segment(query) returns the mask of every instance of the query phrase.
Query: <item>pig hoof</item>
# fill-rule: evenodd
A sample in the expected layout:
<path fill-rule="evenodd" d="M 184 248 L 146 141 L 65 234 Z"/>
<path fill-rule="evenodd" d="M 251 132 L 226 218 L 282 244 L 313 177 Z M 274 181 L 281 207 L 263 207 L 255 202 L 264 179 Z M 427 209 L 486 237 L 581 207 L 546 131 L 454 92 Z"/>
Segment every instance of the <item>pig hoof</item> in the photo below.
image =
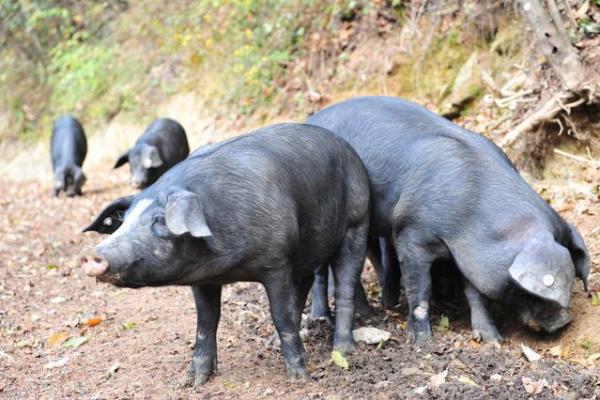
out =
<path fill-rule="evenodd" d="M 399 305 L 399 294 L 397 293 L 394 294 L 388 293 L 384 291 L 382 294 L 381 299 L 381 303 L 383 308 L 386 309 L 393 309 L 397 306 Z"/>
<path fill-rule="evenodd" d="M 388 310 L 394 310 L 398 307 L 399 303 L 397 300 L 395 301 L 388 300 L 382 299 L 381 303 L 382 308 Z"/>
<path fill-rule="evenodd" d="M 430 329 L 409 329 L 409 330 L 408 334 L 411 341 L 418 345 L 422 345 L 430 342 L 432 338 Z"/>
<path fill-rule="evenodd" d="M 321 309 L 317 307 L 312 307 L 309 316 L 310 319 L 315 320 L 324 320 L 328 322 L 330 324 L 332 323 L 332 319 L 330 313 L 328 309 Z"/>
<path fill-rule="evenodd" d="M 322 316 L 316 317 L 312 315 L 309 315 L 309 319 L 313 321 L 324 321 L 329 327 L 333 327 L 334 326 L 334 322 L 331 316 Z"/>
<path fill-rule="evenodd" d="M 354 345 L 352 341 L 350 340 L 345 340 L 343 341 L 338 341 L 334 346 L 334 351 L 338 351 L 339 352 L 343 355 L 349 353 L 351 353 L 354 349 Z"/>
<path fill-rule="evenodd" d="M 288 366 L 288 377 L 290 381 L 305 381 L 309 379 L 309 374 L 306 368 L 289 368 Z"/>
<path fill-rule="evenodd" d="M 368 320 L 374 318 L 376 315 L 375 311 L 368 305 L 364 305 L 356 308 L 356 316 L 364 320 Z"/>
<path fill-rule="evenodd" d="M 494 329 L 473 329 L 472 333 L 475 340 L 479 341 L 494 342 L 499 342 L 503 340 L 503 337 Z"/>
<path fill-rule="evenodd" d="M 196 387 L 204 385 L 210 378 L 210 374 L 197 374 L 191 371 L 186 374 L 186 377 L 182 380 L 178 386 L 179 388 L 183 388 Z"/>

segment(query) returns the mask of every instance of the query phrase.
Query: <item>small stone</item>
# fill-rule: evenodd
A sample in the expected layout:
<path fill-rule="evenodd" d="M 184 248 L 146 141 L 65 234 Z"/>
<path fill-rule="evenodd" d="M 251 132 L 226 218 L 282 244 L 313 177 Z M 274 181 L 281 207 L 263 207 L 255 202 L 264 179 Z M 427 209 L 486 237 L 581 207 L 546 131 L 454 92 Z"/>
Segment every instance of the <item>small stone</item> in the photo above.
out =
<path fill-rule="evenodd" d="M 391 336 L 390 332 L 373 327 L 363 327 L 353 330 L 353 336 L 355 341 L 360 342 L 364 342 L 368 344 L 378 344 L 383 341 L 384 342 L 388 340 Z"/>
<path fill-rule="evenodd" d="M 56 304 L 63 303 L 65 300 L 66 299 L 60 296 L 57 296 L 50 299 L 50 301 L 51 303 Z"/>
<path fill-rule="evenodd" d="M 499 374 L 493 374 L 490 378 L 490 380 L 498 382 L 502 380 L 502 376 Z"/>
<path fill-rule="evenodd" d="M 420 370 L 418 368 L 414 367 L 406 367 L 408 368 L 403 368 L 400 370 L 400 374 L 403 376 L 407 376 L 420 375 L 422 374 Z"/>
<path fill-rule="evenodd" d="M 553 276 L 549 274 L 548 274 L 543 277 L 543 284 L 548 287 L 552 286 L 554 282 L 555 281 Z"/>
<path fill-rule="evenodd" d="M 414 392 L 420 395 L 423 395 L 427 389 L 429 387 L 427 386 L 422 386 L 415 389 L 414 388 Z"/>

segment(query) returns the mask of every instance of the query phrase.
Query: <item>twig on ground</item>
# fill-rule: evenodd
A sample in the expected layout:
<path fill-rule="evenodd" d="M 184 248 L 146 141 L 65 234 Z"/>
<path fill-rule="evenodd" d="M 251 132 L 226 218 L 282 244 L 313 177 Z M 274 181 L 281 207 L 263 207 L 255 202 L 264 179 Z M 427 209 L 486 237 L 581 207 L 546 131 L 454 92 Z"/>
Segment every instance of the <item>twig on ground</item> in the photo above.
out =
<path fill-rule="evenodd" d="M 591 159 L 587 159 L 583 157 L 575 155 L 559 149 L 555 148 L 553 150 L 554 153 L 570 159 L 588 164 L 594 167 L 595 168 L 599 168 L 600 166 L 600 161 L 595 160 Z"/>
<path fill-rule="evenodd" d="M 558 124 L 560 129 L 558 133 L 558 136 L 561 136 L 564 130 L 564 127 L 560 119 L 561 118 L 555 118 L 550 121 Z"/>

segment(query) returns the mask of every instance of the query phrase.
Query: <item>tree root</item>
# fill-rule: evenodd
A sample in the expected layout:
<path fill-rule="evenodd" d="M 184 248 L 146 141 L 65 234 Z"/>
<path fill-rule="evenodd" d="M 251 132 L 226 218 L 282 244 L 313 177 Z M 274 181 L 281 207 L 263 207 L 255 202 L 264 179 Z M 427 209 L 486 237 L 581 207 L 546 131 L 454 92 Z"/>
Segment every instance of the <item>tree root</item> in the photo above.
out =
<path fill-rule="evenodd" d="M 586 103 L 586 98 L 579 98 L 575 100 L 576 96 L 569 92 L 564 92 L 557 95 L 553 96 L 541 107 L 524 120 L 506 135 L 499 145 L 504 148 L 512 146 L 524 133 L 532 131 L 533 129 L 550 120 L 554 119 L 559 112 L 564 111 L 568 114 L 570 114 L 571 109 Z M 566 104 L 565 102 L 571 102 Z"/>

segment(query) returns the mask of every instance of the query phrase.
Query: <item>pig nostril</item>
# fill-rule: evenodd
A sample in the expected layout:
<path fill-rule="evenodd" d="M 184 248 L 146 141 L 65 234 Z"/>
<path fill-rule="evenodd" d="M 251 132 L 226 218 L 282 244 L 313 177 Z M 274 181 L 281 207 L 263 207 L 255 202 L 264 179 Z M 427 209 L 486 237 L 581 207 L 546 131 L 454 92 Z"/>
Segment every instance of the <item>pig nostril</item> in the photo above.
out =
<path fill-rule="evenodd" d="M 81 257 L 80 259 L 80 263 L 83 264 L 83 263 L 87 263 L 88 261 L 87 257 Z"/>
<path fill-rule="evenodd" d="M 103 262 L 102 261 L 102 259 L 98 257 L 95 257 L 94 260 L 94 262 L 99 263 Z"/>

